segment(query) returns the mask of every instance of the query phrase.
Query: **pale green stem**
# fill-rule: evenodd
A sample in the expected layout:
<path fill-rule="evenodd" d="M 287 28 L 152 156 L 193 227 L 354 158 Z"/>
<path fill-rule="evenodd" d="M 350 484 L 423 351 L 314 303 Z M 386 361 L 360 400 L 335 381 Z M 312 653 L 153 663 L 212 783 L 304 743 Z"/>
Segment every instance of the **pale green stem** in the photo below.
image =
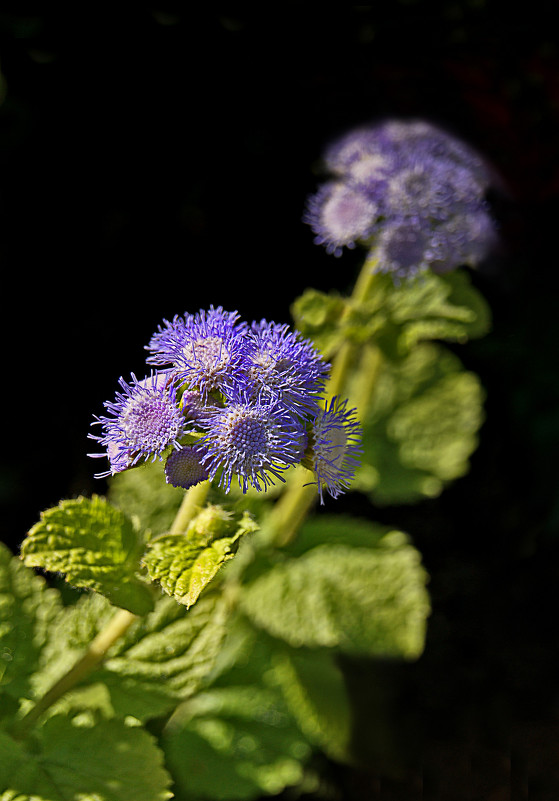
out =
<path fill-rule="evenodd" d="M 180 534 L 185 532 L 190 522 L 198 511 L 202 508 L 206 500 L 210 486 L 210 481 L 206 480 L 190 488 L 185 494 L 181 504 L 172 524 L 169 533 L 172 534 Z"/>
<path fill-rule="evenodd" d="M 317 501 L 316 485 L 305 483 L 301 475 L 302 470 L 294 473 L 285 490 L 274 506 L 266 520 L 266 529 L 269 541 L 280 547 L 292 541 L 304 520 Z M 326 389 L 327 398 L 343 394 L 351 366 L 362 347 L 346 340 L 342 344 L 333 359 L 331 373 Z M 376 275 L 373 261 L 367 259 L 357 278 L 345 313 L 342 317 L 341 325 L 343 325 L 353 306 L 359 305 L 366 299 Z M 363 367 L 369 370 L 373 365 L 373 351 L 376 355 L 376 363 L 369 376 L 370 380 L 366 382 L 366 390 L 370 396 L 380 361 L 380 353 L 375 349 L 365 346 L 365 351 L 368 355 L 369 363 Z M 359 412 L 364 413 L 366 409 L 364 392 L 359 401 Z"/>
<path fill-rule="evenodd" d="M 36 703 L 14 727 L 14 735 L 19 738 L 25 737 L 31 729 L 48 709 L 65 694 L 76 686 L 102 664 L 109 649 L 123 636 L 133 623 L 138 620 L 138 616 L 124 609 L 118 609 L 105 627 L 92 641 L 85 652 L 74 664 Z M 186 492 L 170 530 L 174 534 L 184 532 L 190 521 L 205 501 L 209 488 L 209 480 L 193 487 Z"/>
<path fill-rule="evenodd" d="M 104 659 L 107 651 L 128 629 L 137 618 L 137 616 L 125 609 L 119 609 L 111 619 L 107 625 L 92 641 L 84 654 L 78 660 L 67 673 L 62 676 L 51 688 L 29 711 L 16 725 L 14 733 L 17 737 L 24 737 L 46 711 L 65 694 L 96 669 Z"/>

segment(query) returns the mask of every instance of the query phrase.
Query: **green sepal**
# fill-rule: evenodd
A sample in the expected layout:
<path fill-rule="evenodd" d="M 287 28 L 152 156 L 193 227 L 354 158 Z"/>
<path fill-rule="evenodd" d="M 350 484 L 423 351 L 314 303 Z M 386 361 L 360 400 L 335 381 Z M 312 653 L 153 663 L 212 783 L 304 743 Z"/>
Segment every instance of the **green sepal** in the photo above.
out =
<path fill-rule="evenodd" d="M 149 586 L 139 576 L 140 558 L 144 548 L 143 537 L 131 518 L 101 497 L 94 495 L 91 499 L 83 497 L 61 501 L 58 506 L 44 511 L 39 522 L 32 527 L 22 544 L 21 557 L 25 565 L 64 574 L 68 583 L 75 587 L 91 589 L 105 596 L 115 605 L 139 615 L 147 614 L 153 607 L 153 597 Z"/>
<path fill-rule="evenodd" d="M 224 563 L 233 558 L 243 535 L 258 528 L 249 513 L 235 516 L 219 507 L 211 505 L 199 513 L 189 524 L 186 533 L 163 535 L 151 541 L 143 558 L 143 564 L 146 568 L 151 579 L 158 582 L 166 593 L 188 608 L 194 604 L 202 591 L 216 575 Z"/>

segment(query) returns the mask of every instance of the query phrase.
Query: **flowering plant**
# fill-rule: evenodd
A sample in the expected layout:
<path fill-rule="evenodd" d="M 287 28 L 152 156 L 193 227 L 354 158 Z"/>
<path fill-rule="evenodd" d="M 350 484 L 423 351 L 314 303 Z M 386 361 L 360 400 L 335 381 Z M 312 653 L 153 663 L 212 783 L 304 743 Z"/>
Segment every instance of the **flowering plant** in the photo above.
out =
<path fill-rule="evenodd" d="M 146 346 L 149 375 L 118 380 L 120 389 L 94 422 L 97 457 L 104 460 L 109 495 L 66 499 L 44 513 L 22 542 L 20 560 L 2 546 L 0 555 L 0 799 L 42 799 L 246 799 L 276 793 L 289 786 L 317 787 L 310 755 L 319 752 L 336 761 L 353 763 L 352 708 L 340 658 L 416 660 L 423 650 L 429 603 L 426 572 L 408 534 L 350 513 L 335 514 L 335 501 L 348 492 L 360 493 L 376 505 L 408 503 L 435 496 L 467 471 L 483 416 L 481 383 L 443 343 L 483 336 L 490 329 L 489 309 L 463 266 L 474 267 L 496 247 L 496 232 L 485 195 L 497 178 L 477 153 L 454 137 L 423 121 L 392 120 L 354 130 L 334 143 L 324 156 L 329 178 L 309 200 L 304 218 L 328 253 L 340 257 L 344 248 L 362 247 L 367 254 L 350 296 L 308 289 L 292 306 L 294 328 L 262 319 L 249 324 L 220 306 L 164 320 Z M 67 583 L 48 582 L 33 569 L 64 575 Z"/>

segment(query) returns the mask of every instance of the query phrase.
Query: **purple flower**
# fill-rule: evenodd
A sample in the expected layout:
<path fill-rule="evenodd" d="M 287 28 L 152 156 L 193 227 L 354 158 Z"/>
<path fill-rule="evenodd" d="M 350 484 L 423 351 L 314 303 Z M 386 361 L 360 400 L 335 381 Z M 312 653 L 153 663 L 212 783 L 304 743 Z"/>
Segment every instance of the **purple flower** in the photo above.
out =
<path fill-rule="evenodd" d="M 203 481 L 208 479 L 208 472 L 202 464 L 201 459 L 202 455 L 197 446 L 189 446 L 187 445 L 178 450 L 173 450 L 167 459 L 165 465 L 165 470 L 166 482 L 177 488 L 187 489 Z"/>
<path fill-rule="evenodd" d="M 356 243 L 369 238 L 378 215 L 378 207 L 362 190 L 340 181 L 327 183 L 314 195 L 308 199 L 304 221 L 308 223 L 316 235 L 314 243 L 325 245 L 327 252 L 339 257 L 344 246 L 353 249 Z"/>
<path fill-rule="evenodd" d="M 251 398 L 261 403 L 279 402 L 290 412 L 301 415 L 316 411 L 318 399 L 322 393 L 329 370 L 329 366 L 310 341 L 304 338 L 297 332 L 291 331 L 288 325 L 262 321 L 253 323 L 247 335 L 247 343 L 245 363 L 246 379 L 246 388 Z"/>
<path fill-rule="evenodd" d="M 132 373 L 132 382 L 128 383 L 121 377 L 118 382 L 124 392 L 117 392 L 114 402 L 107 401 L 104 405 L 111 415 L 96 417 L 92 425 L 99 424 L 103 427 L 103 434 L 99 436 L 88 434 L 89 438 L 96 440 L 107 449 L 105 454 L 92 454 L 92 456 L 107 456 L 111 468 L 95 477 L 107 477 L 137 464 L 140 460 L 161 458 L 162 453 L 170 446 L 180 447 L 179 439 L 184 433 L 186 422 L 183 414 L 177 404 L 175 385 L 168 375 L 156 373 L 140 381 Z"/>
<path fill-rule="evenodd" d="M 464 264 L 476 266 L 496 244 L 496 235 L 485 197 L 488 187 L 500 184 L 495 173 L 473 148 L 437 126 L 421 120 L 386 120 L 351 131 L 328 147 L 324 158 L 327 168 L 336 176 L 336 180 L 327 182 L 309 199 L 304 218 L 315 234 L 315 242 L 326 247 L 327 252 L 339 256 L 344 247 L 353 248 L 357 244 L 373 247 L 378 258 L 377 270 L 393 273 L 399 280 L 429 267 L 438 272 L 445 272 Z"/>
<path fill-rule="evenodd" d="M 309 437 L 309 445 L 302 463 L 315 474 L 321 504 L 324 504 L 323 493 L 325 489 L 334 499 L 344 493 L 353 479 L 356 469 L 359 464 L 358 456 L 361 446 L 361 427 L 355 416 L 356 409 L 347 410 L 347 400 L 342 401 L 335 395 L 318 414 L 313 422 Z"/>
<path fill-rule="evenodd" d="M 146 360 L 150 364 L 170 364 L 177 377 L 179 384 L 190 389 L 197 389 L 205 400 L 210 392 L 223 390 L 230 385 L 239 366 L 243 355 L 245 324 L 237 325 L 238 312 L 225 312 L 221 307 L 216 308 L 212 307 L 207 311 L 202 310 L 195 315 L 187 315 L 183 318 L 175 317 L 171 323 L 167 322 L 153 336 L 147 348 L 153 354 Z"/>
<path fill-rule="evenodd" d="M 207 469 L 211 481 L 219 474 L 219 484 L 227 493 L 230 489 L 232 477 L 236 476 L 244 493 L 250 485 L 259 491 L 273 484 L 272 476 L 283 481 L 282 472 L 300 461 L 304 436 L 303 427 L 286 411 L 284 406 L 278 402 L 267 404 L 249 401 L 245 393 L 238 393 L 238 397 L 225 408 L 211 412 L 201 424 L 207 433 L 198 445 L 206 450 L 201 462 Z"/>
<path fill-rule="evenodd" d="M 393 221 L 391 225 L 386 225 L 379 234 L 376 244 L 378 259 L 377 271 L 391 273 L 397 281 L 410 277 L 430 267 L 431 263 L 436 260 L 435 242 L 431 228 L 428 224 L 421 225 L 418 221 L 406 220 Z"/>

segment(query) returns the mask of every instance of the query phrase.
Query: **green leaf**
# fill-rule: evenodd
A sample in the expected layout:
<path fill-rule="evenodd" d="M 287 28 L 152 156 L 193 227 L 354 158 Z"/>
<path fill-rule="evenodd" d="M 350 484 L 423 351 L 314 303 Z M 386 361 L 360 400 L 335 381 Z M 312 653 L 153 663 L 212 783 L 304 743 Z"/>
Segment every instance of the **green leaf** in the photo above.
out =
<path fill-rule="evenodd" d="M 62 675 L 66 673 L 83 654 L 91 642 L 104 627 L 115 613 L 115 609 L 106 598 L 95 593 L 84 592 L 75 603 L 60 608 L 51 622 L 49 636 L 42 651 L 39 663 L 31 679 L 34 697 L 40 697 L 46 693 Z"/>
<path fill-rule="evenodd" d="M 310 338 L 325 357 L 327 357 L 336 350 L 343 340 L 344 334 L 340 325 L 341 318 L 346 306 L 346 301 L 336 293 L 327 294 L 314 289 L 308 289 L 291 305 L 291 313 L 296 327 L 305 337 Z"/>
<path fill-rule="evenodd" d="M 278 684 L 273 665 L 274 652 L 267 640 L 245 624 L 231 629 L 226 649 L 233 658 L 226 669 L 221 671 L 214 685 L 182 705 L 167 727 L 162 740 L 167 765 L 176 784 L 177 792 L 189 797 L 227 800 L 256 798 L 280 792 L 286 787 L 300 784 L 305 776 L 305 764 L 311 753 L 310 745 L 299 729 L 288 709 Z"/>
<path fill-rule="evenodd" d="M 464 370 L 459 359 L 444 347 L 433 344 L 418 345 L 405 359 L 394 362 L 384 359 L 379 370 L 363 426 L 363 455 L 351 489 L 369 494 L 374 503 L 391 504 L 414 502 L 422 498 L 437 496 L 448 483 L 466 474 L 469 468 L 469 458 L 478 445 L 478 432 L 484 418 L 483 407 L 484 393 L 479 379 L 474 373 Z"/>
<path fill-rule="evenodd" d="M 256 626 L 296 647 L 325 647 L 349 654 L 410 659 L 420 656 L 424 645 L 426 617 L 429 611 L 429 601 L 425 587 L 427 576 L 420 562 L 420 555 L 403 532 L 391 531 L 378 540 L 373 529 L 371 547 L 354 547 L 342 544 L 327 544 L 317 545 L 296 558 L 289 558 L 275 564 L 245 586 L 239 600 L 240 608 Z M 339 525 L 351 526 L 351 520 L 346 518 Z"/>
<path fill-rule="evenodd" d="M 47 720 L 30 745 L 14 741 L 0 730 L 0 792 L 19 801 L 133 801 L 163 801 L 172 797 L 169 787 L 171 780 L 163 765 L 163 755 L 150 734 L 138 727 L 130 727 L 115 719 L 102 721 L 93 726 L 79 726 L 67 718 L 57 716 Z"/>
<path fill-rule="evenodd" d="M 131 715 L 143 720 L 160 715 L 173 709 L 179 701 L 184 700 L 200 690 L 216 662 L 227 628 L 229 609 L 224 599 L 217 595 L 209 594 L 188 611 L 170 598 L 164 596 L 159 600 L 153 613 L 140 620 L 110 652 L 98 676 L 108 687 L 115 713 L 122 716 Z"/>
<path fill-rule="evenodd" d="M 274 661 L 275 674 L 282 689 L 289 708 L 301 729 L 311 742 L 317 745 L 330 757 L 338 761 L 351 762 L 350 750 L 352 726 L 352 717 L 350 704 L 343 675 L 331 652 L 325 650 L 293 649 L 284 648 L 278 651 Z"/>
<path fill-rule="evenodd" d="M 381 347 L 390 358 L 407 353 L 419 342 L 436 339 L 463 343 L 469 339 L 484 336 L 491 326 L 491 316 L 489 306 L 481 294 L 472 284 L 468 271 L 457 270 L 440 276 L 429 271 L 396 285 L 391 276 L 378 274 L 372 282 L 367 298 L 353 309 L 347 325 L 353 329 L 353 339 L 363 341 L 365 337 Z"/>
<path fill-rule="evenodd" d="M 64 573 L 68 582 L 76 587 L 89 588 L 104 595 L 115 605 L 141 615 L 154 608 L 150 587 L 138 578 L 139 561 L 144 545 L 141 535 L 128 516 L 99 496 L 94 496 L 90 499 L 82 497 L 61 501 L 59 505 L 43 512 L 40 521 L 31 529 L 22 545 L 21 554 L 25 564 L 32 567 L 40 567 L 48 571 Z"/>
<path fill-rule="evenodd" d="M 13 698 L 32 697 L 30 679 L 38 664 L 43 650 L 47 641 L 51 624 L 61 608 L 60 596 L 56 590 L 48 588 L 45 580 L 23 565 L 19 559 L 15 557 L 7 547 L 0 543 L 0 689 Z"/>
<path fill-rule="evenodd" d="M 108 496 L 109 501 L 120 509 L 131 518 L 137 518 L 144 529 L 148 529 L 155 534 L 162 534 L 169 530 L 182 501 L 184 496 L 184 491 L 166 483 L 163 462 L 156 461 L 144 463 L 133 469 L 124 471 L 110 478 Z"/>
<path fill-rule="evenodd" d="M 224 563 L 234 556 L 240 539 L 246 533 L 256 530 L 256 525 L 250 516 L 246 513 L 239 519 L 215 506 L 211 506 L 200 513 L 189 525 L 185 534 L 161 536 L 150 543 L 143 559 L 143 563 L 147 569 L 149 576 L 160 583 L 163 590 L 177 601 L 188 608 L 194 604 L 202 591 L 215 576 Z"/>
<path fill-rule="evenodd" d="M 228 607 L 221 598 L 209 595 L 188 611 L 167 596 L 161 596 L 152 612 L 137 620 L 120 640 L 111 647 L 102 666 L 78 687 L 63 697 L 51 710 L 51 714 L 101 709 L 105 716 L 116 716 L 124 719 L 131 716 L 143 721 L 168 713 L 182 700 L 187 698 L 201 687 L 215 664 L 226 630 Z M 82 597 L 74 606 L 65 608 L 53 623 L 56 634 L 45 651 L 40 670 L 32 677 L 32 685 L 38 695 L 47 691 L 77 660 L 114 611 L 104 598 L 93 594 Z"/>
<path fill-rule="evenodd" d="M 293 303 L 292 312 L 297 328 L 314 342 L 321 351 L 329 357 L 345 339 L 358 344 L 369 342 L 379 346 L 390 359 L 407 354 L 418 342 L 436 339 L 463 343 L 469 339 L 484 336 L 491 327 L 491 315 L 489 306 L 479 291 L 472 285 L 469 273 L 465 270 L 457 270 L 444 275 L 438 275 L 429 271 L 395 285 L 392 275 L 377 273 L 371 283 L 366 296 L 358 301 L 342 298 L 334 294 L 329 295 L 312 289 L 307 290 Z M 374 251 L 367 261 L 373 270 L 377 260 Z"/>

